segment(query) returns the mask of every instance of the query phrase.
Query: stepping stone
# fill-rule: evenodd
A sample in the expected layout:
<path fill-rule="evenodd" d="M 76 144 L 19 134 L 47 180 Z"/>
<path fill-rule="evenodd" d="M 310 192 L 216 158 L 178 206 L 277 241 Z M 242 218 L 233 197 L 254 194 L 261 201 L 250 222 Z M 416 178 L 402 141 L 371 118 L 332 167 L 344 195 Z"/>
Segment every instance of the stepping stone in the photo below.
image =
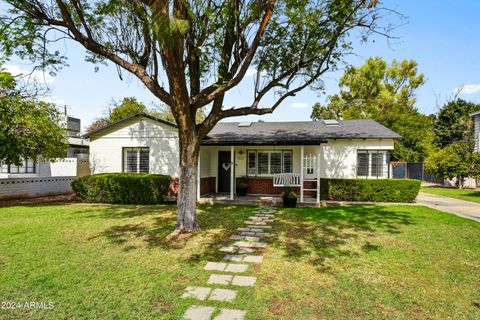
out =
<path fill-rule="evenodd" d="M 245 236 L 255 236 L 256 233 L 254 232 L 241 232 L 240 235 Z"/>
<path fill-rule="evenodd" d="M 265 225 L 261 226 L 263 225 L 259 225 L 254 227 L 256 229 L 260 229 L 258 228 L 263 229 L 270 229 L 273 227 L 268 225 Z"/>
<path fill-rule="evenodd" d="M 250 231 L 253 232 L 263 232 L 264 231 L 261 227 L 260 229 L 258 228 L 250 228 Z"/>
<path fill-rule="evenodd" d="M 260 242 L 250 242 L 242 241 L 238 241 L 233 244 L 238 247 L 249 248 L 264 248 L 268 245 L 266 243 Z"/>
<path fill-rule="evenodd" d="M 203 287 L 187 287 L 185 293 L 180 297 L 185 298 L 195 298 L 199 300 L 204 301 L 212 289 L 213 288 Z"/>
<path fill-rule="evenodd" d="M 247 264 L 237 264 L 229 263 L 224 271 L 226 272 L 239 273 L 246 272 L 248 268 L 249 265 Z"/>
<path fill-rule="evenodd" d="M 232 280 L 233 275 L 225 275 L 215 274 L 211 274 L 208 281 L 208 284 L 212 284 L 229 285 Z"/>
<path fill-rule="evenodd" d="M 250 248 L 237 248 L 237 253 L 255 253 L 255 250 Z"/>
<path fill-rule="evenodd" d="M 233 285 L 240 286 L 253 286 L 255 283 L 257 278 L 256 277 L 248 276 L 234 276 L 231 284 Z"/>
<path fill-rule="evenodd" d="M 233 235 L 228 239 L 233 240 L 244 240 L 245 237 L 243 236 L 237 235 Z"/>
<path fill-rule="evenodd" d="M 254 263 L 259 263 L 263 262 L 263 256 L 255 255 L 247 255 L 243 257 L 243 262 Z"/>
<path fill-rule="evenodd" d="M 216 320 L 243 320 L 245 316 L 246 312 L 247 311 L 232 309 L 220 309 L 220 314 L 213 319 Z"/>
<path fill-rule="evenodd" d="M 258 226 L 256 225 L 265 225 L 267 224 L 263 222 L 249 221 L 245 221 L 244 223 L 247 224 L 254 225 Z"/>
<path fill-rule="evenodd" d="M 234 300 L 236 296 L 236 292 L 235 290 L 225 289 L 213 289 L 213 290 L 209 298 L 209 300 L 220 301 L 226 301 L 230 302 Z"/>
<path fill-rule="evenodd" d="M 256 234 L 255 232 L 255 236 L 259 237 L 266 236 L 264 237 L 269 237 L 270 235 L 270 233 L 261 232 L 257 232 Z"/>
<path fill-rule="evenodd" d="M 245 231 L 247 232 L 250 231 L 250 228 L 237 228 L 238 231 L 246 232 Z"/>
<path fill-rule="evenodd" d="M 219 251 L 231 253 L 237 252 L 238 250 L 238 248 L 231 246 L 227 246 L 220 248 Z"/>
<path fill-rule="evenodd" d="M 204 270 L 222 271 L 226 268 L 227 264 L 226 263 L 218 262 L 207 262 L 207 263 L 204 268 Z"/>
<path fill-rule="evenodd" d="M 259 237 L 251 236 L 244 236 L 244 240 L 251 241 L 259 241 L 260 239 Z"/>
<path fill-rule="evenodd" d="M 188 308 L 183 316 L 183 319 L 188 320 L 209 320 L 215 309 L 214 307 L 200 306 L 195 306 L 195 305 Z M 244 319 L 242 318 L 235 318 L 237 319 Z M 223 318 L 226 319 L 228 318 Z"/>
<path fill-rule="evenodd" d="M 243 260 L 244 256 L 242 255 L 235 255 L 229 254 L 224 256 L 224 260 L 232 261 L 237 262 L 241 262 Z"/>

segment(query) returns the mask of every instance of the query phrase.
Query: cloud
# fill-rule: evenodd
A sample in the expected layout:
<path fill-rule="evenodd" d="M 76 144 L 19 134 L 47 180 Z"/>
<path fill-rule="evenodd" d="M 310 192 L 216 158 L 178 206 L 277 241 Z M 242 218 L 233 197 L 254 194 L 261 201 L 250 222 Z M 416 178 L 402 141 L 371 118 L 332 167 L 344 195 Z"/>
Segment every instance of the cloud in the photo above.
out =
<path fill-rule="evenodd" d="M 300 102 L 295 102 L 291 104 L 291 107 L 297 109 L 306 108 L 310 105 L 308 103 Z"/>
<path fill-rule="evenodd" d="M 54 96 L 46 96 L 41 98 L 40 99 L 40 100 L 48 103 L 52 103 L 58 106 L 62 106 L 66 104 L 66 102 L 65 101 Z"/>
<path fill-rule="evenodd" d="M 469 85 L 465 85 L 454 88 L 453 92 L 455 93 L 453 94 L 471 94 L 480 93 L 480 84 L 467 84 Z"/>
<path fill-rule="evenodd" d="M 49 84 L 54 82 L 55 78 L 49 74 L 39 70 L 31 71 L 23 69 L 18 66 L 14 65 L 5 65 L 3 68 L 10 73 L 15 76 L 20 76 L 25 78 L 25 80 L 34 82 L 38 83 L 42 83 Z"/>

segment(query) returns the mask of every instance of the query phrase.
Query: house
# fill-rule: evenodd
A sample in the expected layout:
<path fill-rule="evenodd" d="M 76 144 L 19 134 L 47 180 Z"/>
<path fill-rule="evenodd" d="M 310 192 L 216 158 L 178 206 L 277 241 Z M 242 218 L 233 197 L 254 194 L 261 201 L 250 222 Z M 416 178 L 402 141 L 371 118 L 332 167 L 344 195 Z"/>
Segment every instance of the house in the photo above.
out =
<path fill-rule="evenodd" d="M 316 122 L 311 121 L 297 122 L 219 122 L 203 141 L 200 149 L 198 196 L 215 193 L 226 193 L 233 199 L 235 192 L 235 180 L 241 177 L 246 177 L 249 194 L 280 194 L 284 185 L 297 187 L 302 203 L 305 196 L 316 194 L 319 202 L 319 187 L 316 182 L 320 178 L 391 178 L 391 170 L 389 164 L 390 153 L 394 148 L 394 141 L 401 136 L 372 120 L 325 120 Z M 137 114 L 84 135 L 90 139 L 90 161 L 93 173 L 128 172 L 144 172 L 166 174 L 175 178 L 179 176 L 178 163 L 179 146 L 176 124 L 144 114 Z"/>
<path fill-rule="evenodd" d="M 89 174 L 88 160 L 89 142 L 84 138 L 80 134 L 81 123 L 80 119 L 65 115 L 61 117 L 61 123 L 65 128 L 68 141 L 68 145 L 66 157 L 52 162 L 41 159 L 34 161 L 30 159 L 24 159 L 20 165 L 8 165 L 4 163 L 0 163 L 0 179 L 11 178 L 24 178 L 43 177 L 66 176 L 80 176 Z"/>
<path fill-rule="evenodd" d="M 474 124 L 474 137 L 475 141 L 474 144 L 475 151 L 480 152 L 480 111 L 477 111 L 470 114 L 473 118 Z"/>

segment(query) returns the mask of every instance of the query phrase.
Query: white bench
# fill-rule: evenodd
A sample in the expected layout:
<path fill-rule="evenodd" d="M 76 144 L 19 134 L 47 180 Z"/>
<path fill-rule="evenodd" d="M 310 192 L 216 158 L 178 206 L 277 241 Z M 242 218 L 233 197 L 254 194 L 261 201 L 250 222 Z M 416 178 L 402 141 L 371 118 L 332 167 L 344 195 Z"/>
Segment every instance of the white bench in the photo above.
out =
<path fill-rule="evenodd" d="M 277 174 L 274 174 L 273 181 L 273 185 L 274 187 L 293 186 L 300 186 L 301 183 L 300 174 L 294 173 L 281 173 Z"/>

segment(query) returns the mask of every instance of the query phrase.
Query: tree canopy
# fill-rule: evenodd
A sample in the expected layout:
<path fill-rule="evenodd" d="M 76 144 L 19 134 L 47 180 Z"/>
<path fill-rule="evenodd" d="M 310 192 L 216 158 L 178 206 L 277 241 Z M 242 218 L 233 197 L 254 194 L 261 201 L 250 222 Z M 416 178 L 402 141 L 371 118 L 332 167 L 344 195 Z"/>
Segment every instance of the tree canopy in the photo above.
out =
<path fill-rule="evenodd" d="M 415 92 L 424 82 L 424 75 L 418 73 L 418 64 L 412 60 L 393 61 L 390 65 L 380 57 L 368 58 L 362 66 L 348 68 L 339 81 L 341 91 L 337 94 L 330 96 L 326 105 L 317 103 L 313 106 L 311 116 L 313 120 L 326 119 L 359 119 L 370 118 L 393 130 L 402 136 L 402 140 L 395 143 L 394 159 L 414 162 L 423 160 L 431 150 L 434 136 L 432 130 L 432 121 L 429 117 L 420 113 L 415 106 L 416 101 Z"/>
<path fill-rule="evenodd" d="M 12 75 L 0 68 L 0 162 L 8 164 L 20 164 L 23 159 L 30 159 L 37 160 L 40 156 L 46 159 L 52 159 L 65 157 L 67 148 L 65 130 L 59 125 L 60 121 L 59 113 L 54 105 L 31 98 L 23 97 L 17 87 L 17 81 Z"/>
<path fill-rule="evenodd" d="M 436 137 L 436 144 L 442 148 L 452 143 L 472 138 L 470 136 L 473 132 L 473 120 L 470 115 L 472 112 L 480 110 L 480 105 L 472 102 L 469 102 L 459 98 L 448 102 L 443 106 L 441 108 L 435 117 L 434 124 L 434 130 Z"/>
<path fill-rule="evenodd" d="M 115 122 L 136 114 L 141 113 L 147 113 L 147 107 L 143 103 L 138 101 L 135 97 L 124 97 L 121 102 L 114 104 L 114 108 L 111 111 L 107 121 L 111 123 L 111 122 Z"/>

